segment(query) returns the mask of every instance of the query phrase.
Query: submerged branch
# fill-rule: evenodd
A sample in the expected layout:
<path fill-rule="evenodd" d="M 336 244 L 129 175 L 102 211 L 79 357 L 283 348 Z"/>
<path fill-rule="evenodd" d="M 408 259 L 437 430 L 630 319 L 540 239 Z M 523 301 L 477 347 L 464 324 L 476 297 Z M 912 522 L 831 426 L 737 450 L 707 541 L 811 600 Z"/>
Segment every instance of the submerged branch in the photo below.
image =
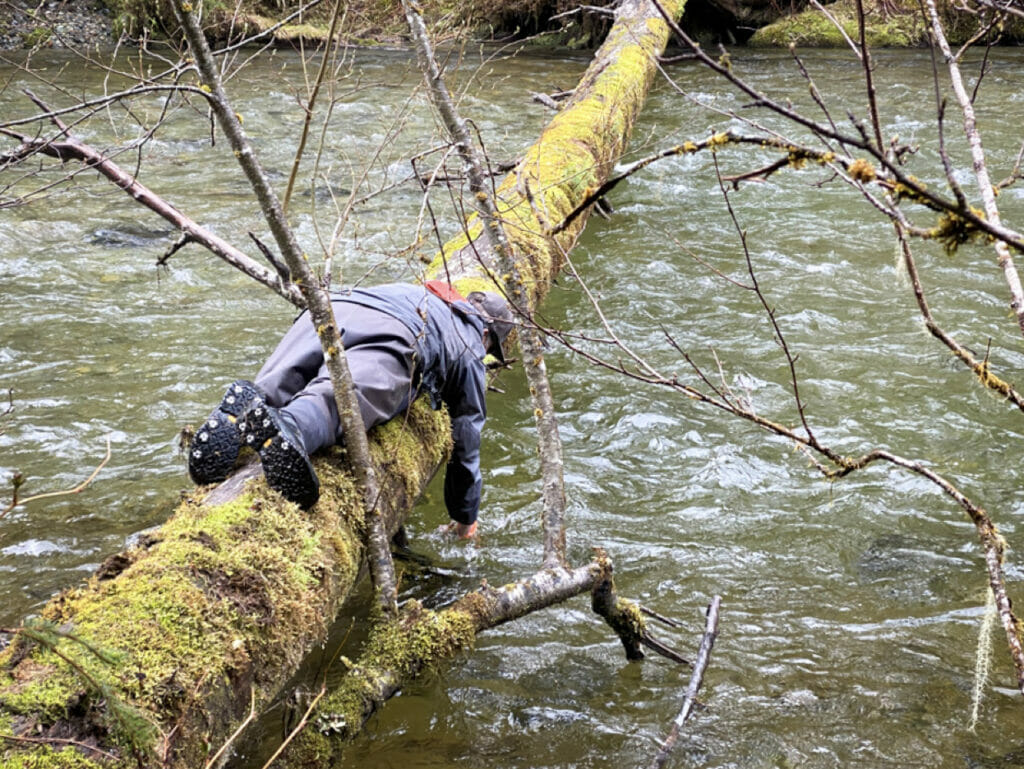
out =
<path fill-rule="evenodd" d="M 611 567 L 610 561 L 599 557 L 588 565 L 575 569 L 543 569 L 528 577 L 495 589 L 486 584 L 441 611 L 429 611 L 413 600 L 405 604 L 396 620 L 375 622 L 358 661 L 353 663 L 338 687 L 320 701 L 310 719 L 310 725 L 282 755 L 286 767 L 330 766 L 341 751 L 345 742 L 359 732 L 367 719 L 403 686 L 425 670 L 434 667 L 462 650 L 471 648 L 477 634 L 588 592 Z"/>
<path fill-rule="evenodd" d="M 710 660 L 710 655 L 718 633 L 719 612 L 721 604 L 721 597 L 716 595 L 708 607 L 706 614 L 705 630 L 687 689 L 683 704 L 672 725 L 670 732 L 660 748 L 652 764 L 650 769 L 661 769 L 667 761 L 685 721 L 689 718 L 697 701 L 697 696 Z"/>
<path fill-rule="evenodd" d="M 397 621 L 376 623 L 358 661 L 353 664 L 339 686 L 320 702 L 307 730 L 285 754 L 287 767 L 330 765 L 335 751 L 339 751 L 343 742 L 358 733 L 368 718 L 404 685 L 428 668 L 432 668 L 463 650 L 471 648 L 478 634 L 583 594 L 607 588 L 606 594 L 614 596 L 611 560 L 603 550 L 595 549 L 594 561 L 579 568 L 544 568 L 530 576 L 496 589 L 486 584 L 459 599 L 441 611 L 429 611 L 413 600 L 404 605 Z M 637 611 L 637 637 L 649 638 Z M 670 649 L 666 656 L 678 662 L 687 662 Z M 668 649 L 655 641 L 649 648 Z"/>
<path fill-rule="evenodd" d="M 591 592 L 591 608 L 618 634 L 628 660 L 635 661 L 645 658 L 640 646 L 644 646 L 664 657 L 680 664 L 691 664 L 688 660 L 670 647 L 656 639 L 650 632 L 643 618 L 644 609 L 636 603 L 619 598 L 612 577 L 612 567 L 609 559 L 603 576 L 594 586 Z M 603 550 L 597 550 L 598 559 L 608 559 Z"/>

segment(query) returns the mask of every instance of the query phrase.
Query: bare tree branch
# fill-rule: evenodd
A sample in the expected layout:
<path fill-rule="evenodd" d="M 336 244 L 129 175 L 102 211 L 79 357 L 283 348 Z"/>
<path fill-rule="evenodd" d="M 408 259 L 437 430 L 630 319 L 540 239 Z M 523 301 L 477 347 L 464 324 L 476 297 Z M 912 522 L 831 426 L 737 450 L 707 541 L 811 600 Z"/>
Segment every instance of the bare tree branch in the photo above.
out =
<path fill-rule="evenodd" d="M 336 36 L 338 25 L 342 15 L 342 5 L 340 0 L 336 0 L 332 16 L 324 53 L 322 57 L 313 88 L 305 105 L 303 105 L 304 115 L 303 125 L 288 181 L 282 204 L 283 211 L 287 211 L 308 137 L 318 95 L 323 84 L 330 58 L 327 54 L 327 50 L 333 45 L 337 45 Z"/>
<path fill-rule="evenodd" d="M 321 290 L 287 221 L 280 203 L 256 157 L 236 113 L 231 107 L 206 39 L 191 4 L 174 2 L 174 14 L 184 30 L 204 84 L 210 91 L 210 103 L 227 138 L 254 191 L 281 253 L 301 291 L 323 349 L 325 361 L 331 378 L 351 468 L 363 493 L 367 518 L 370 570 L 382 609 L 386 616 L 395 616 L 397 612 L 397 585 L 387 537 L 378 507 L 379 487 L 375 474 L 366 433 L 343 346 L 326 291 Z"/>
<path fill-rule="evenodd" d="M 95 479 L 103 468 L 107 465 L 112 455 L 109 435 L 106 439 L 106 452 L 105 456 L 89 476 L 79 484 L 69 489 L 41 493 L 22 498 L 18 496 L 19 491 L 24 482 L 24 478 L 20 473 L 16 473 L 12 479 L 12 499 L 8 505 L 0 511 L 0 521 L 17 507 L 43 499 L 79 494 L 85 490 Z"/>
<path fill-rule="evenodd" d="M 1000 213 L 996 203 L 993 185 L 989 177 L 986 160 L 971 98 L 967 93 L 957 58 L 951 52 L 934 0 L 925 0 L 932 27 L 932 34 L 946 61 L 952 86 L 964 117 L 964 131 L 970 147 L 974 173 L 983 204 L 986 219 L 997 227 L 1001 225 Z M 997 240 L 994 245 L 998 262 L 1011 293 L 1011 307 L 1015 314 L 1022 333 L 1024 335 L 1024 290 L 1013 259 L 1005 242 Z"/>
<path fill-rule="evenodd" d="M 529 297 L 498 212 L 493 188 L 487 185 L 486 165 L 479 155 L 466 124 L 455 107 L 434 56 L 422 17 L 409 0 L 401 0 L 407 21 L 413 35 L 421 68 L 427 81 L 429 94 L 467 169 L 474 208 L 483 222 L 484 237 L 497 258 L 499 274 L 510 276 L 505 280 L 494 277 L 500 288 L 507 293 L 518 314 L 529 321 L 533 315 Z M 552 392 L 547 376 L 540 333 L 531 322 L 520 327 L 519 337 L 537 425 L 543 501 L 544 563 L 547 567 L 566 566 L 564 517 L 566 504 L 563 474 L 563 456 Z"/>
<path fill-rule="evenodd" d="M 225 261 L 299 307 L 304 306 L 304 300 L 294 284 L 287 283 L 226 241 L 200 225 L 166 201 L 96 149 L 76 139 L 55 112 L 49 111 L 44 103 L 28 91 L 29 96 L 47 113 L 64 137 L 60 139 L 35 138 L 0 127 L 0 132 L 19 140 L 21 146 L 0 157 L 0 162 L 11 162 L 35 154 L 50 156 L 64 162 L 75 160 L 95 170 L 125 192 L 136 201 L 160 216 L 180 230 L 192 242 L 200 244 Z"/>

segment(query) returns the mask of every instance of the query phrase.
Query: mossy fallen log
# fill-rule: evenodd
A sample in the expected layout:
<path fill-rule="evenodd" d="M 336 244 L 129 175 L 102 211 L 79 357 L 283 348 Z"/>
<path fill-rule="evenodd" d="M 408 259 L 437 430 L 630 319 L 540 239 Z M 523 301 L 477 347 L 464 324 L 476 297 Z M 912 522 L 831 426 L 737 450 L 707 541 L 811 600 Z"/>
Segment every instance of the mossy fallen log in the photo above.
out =
<path fill-rule="evenodd" d="M 358 661 L 333 691 L 316 706 L 311 723 L 299 734 L 282 757 L 280 765 L 288 769 L 331 767 L 340 756 L 345 740 L 357 734 L 365 721 L 377 707 L 423 670 L 466 649 L 471 649 L 478 633 L 564 601 L 589 590 L 603 578 L 611 579 L 611 562 L 601 553 L 592 563 L 575 569 L 560 568 L 543 569 L 527 578 L 496 588 L 485 585 L 440 611 L 430 611 L 413 600 L 403 606 L 397 622 L 381 623 L 375 627 Z"/>
<path fill-rule="evenodd" d="M 749 40 L 748 45 L 762 47 L 785 47 L 793 45 L 803 48 L 820 47 L 846 48 L 850 39 L 857 40 L 859 34 L 855 0 L 838 0 L 823 11 L 812 7 L 783 17 L 757 30 Z M 918 3 L 911 0 L 889 0 L 885 3 L 865 3 L 865 32 L 867 43 L 872 47 L 925 47 L 929 45 L 929 22 Z M 947 35 L 954 44 L 962 44 L 977 34 L 989 18 L 966 12 L 955 2 L 941 0 L 938 5 Z M 1024 19 L 1008 14 L 991 36 L 1006 44 L 1024 40 Z"/>
<path fill-rule="evenodd" d="M 516 256 L 516 266 L 534 306 L 544 297 L 585 225 L 587 211 L 563 228 L 563 221 L 607 179 L 624 148 L 656 69 L 655 63 L 667 40 L 667 30 L 655 8 L 647 2 L 631 2 L 620 5 L 616 23 L 570 100 L 497 190 L 498 212 Z M 529 577 L 497 589 L 485 585 L 441 611 L 429 611 L 412 601 L 404 607 L 397 622 L 377 621 L 359 658 L 336 689 L 313 705 L 309 721 L 280 759 L 282 767 L 331 767 L 340 756 L 344 741 L 358 733 L 371 712 L 422 671 L 472 646 L 478 633 L 604 585 L 604 592 L 593 608 L 619 635 L 629 659 L 642 659 L 641 642 L 682 662 L 681 658 L 651 639 L 637 606 L 617 598 L 611 578 L 612 564 L 606 554 L 599 551 L 591 563 L 573 570 L 565 567 L 544 568 Z M 463 236 L 448 243 L 431 266 L 432 276 L 450 279 L 464 292 L 475 289 L 491 290 L 508 283 L 508 275 L 495 275 L 495 261 L 479 220 L 471 220 Z M 678 18 L 684 3 L 667 7 Z"/>
<path fill-rule="evenodd" d="M 277 695 L 304 655 L 324 638 L 327 627 L 356 580 L 363 557 L 362 513 L 358 494 L 336 451 L 315 459 L 322 483 L 322 500 L 307 514 L 280 500 L 251 470 L 240 473 L 215 490 L 199 489 L 188 496 L 165 525 L 130 550 L 108 560 L 86 585 L 64 592 L 49 603 L 38 622 L 27 624 L 0 657 L 0 752 L 5 767 L 201 767 L 254 706 L 257 710 Z M 517 251 L 518 264 L 536 307 L 584 226 L 585 215 L 555 236 L 549 231 L 604 181 L 622 152 L 656 71 L 656 60 L 668 38 L 668 30 L 651 3 L 630 0 L 620 6 L 616 23 L 570 100 L 499 188 L 499 209 Z M 371 432 L 373 452 L 384 493 L 379 506 L 393 532 L 444 459 L 450 442 L 446 417 L 418 402 L 405 419 L 397 419 Z M 464 294 L 476 288 L 495 289 L 495 273 L 479 237 L 480 223 L 469 222 L 466 233 L 448 244 L 430 269 L 431 277 L 451 278 Z M 683 1 L 663 2 L 678 18 Z M 456 646 L 465 642 L 464 634 L 449 628 Z"/>
<path fill-rule="evenodd" d="M 336 449 L 315 459 L 323 490 L 321 501 L 308 513 L 284 502 L 258 478 L 242 484 L 235 480 L 212 492 L 218 504 L 206 505 L 209 489 L 190 493 L 166 524 L 125 553 L 108 559 L 88 583 L 60 594 L 45 607 L 40 621 L 28 624 L 0 658 L 0 733 L 5 766 L 95 766 L 138 765 L 197 767 L 256 702 L 257 709 L 276 695 L 310 648 L 324 639 L 328 625 L 358 577 L 363 554 L 363 524 L 359 495 Z M 405 420 L 395 420 L 372 431 L 372 448 L 383 485 L 381 508 L 394 531 L 446 455 L 450 441 L 446 416 L 419 401 Z"/>

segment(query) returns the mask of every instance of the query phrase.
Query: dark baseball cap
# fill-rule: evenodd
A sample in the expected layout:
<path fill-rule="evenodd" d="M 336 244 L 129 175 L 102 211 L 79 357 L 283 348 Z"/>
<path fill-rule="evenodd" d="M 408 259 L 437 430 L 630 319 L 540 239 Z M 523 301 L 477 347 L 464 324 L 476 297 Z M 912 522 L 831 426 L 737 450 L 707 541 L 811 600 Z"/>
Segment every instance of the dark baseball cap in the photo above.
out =
<path fill-rule="evenodd" d="M 514 325 L 514 317 L 511 309 L 505 298 L 495 292 L 485 291 L 474 291 L 468 295 L 467 300 L 477 309 L 489 332 L 488 352 L 504 364 L 505 360 L 503 350 L 503 344 Z"/>

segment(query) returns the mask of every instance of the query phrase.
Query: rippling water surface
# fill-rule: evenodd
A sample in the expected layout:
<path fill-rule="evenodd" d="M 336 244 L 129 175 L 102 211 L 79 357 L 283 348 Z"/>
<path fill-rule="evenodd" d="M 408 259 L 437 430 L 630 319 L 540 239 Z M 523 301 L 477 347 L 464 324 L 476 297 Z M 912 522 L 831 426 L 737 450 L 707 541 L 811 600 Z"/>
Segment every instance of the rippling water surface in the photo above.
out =
<path fill-rule="evenodd" d="M 581 562 L 595 544 L 611 551 L 620 592 L 686 624 L 664 636 L 692 655 L 710 596 L 723 595 L 721 630 L 699 709 L 679 744 L 677 764 L 717 767 L 872 766 L 1007 767 L 1024 765 L 1024 710 L 999 630 L 993 645 L 994 665 L 976 732 L 968 729 L 978 629 L 984 611 L 986 578 L 974 530 L 955 506 L 919 478 L 877 467 L 830 485 L 789 444 L 665 390 L 629 381 L 554 345 L 549 357 L 565 443 L 571 555 Z M 0 216 L 0 389 L 12 391 L 14 408 L 0 437 L 0 479 L 19 469 L 28 479 L 24 494 L 73 486 L 100 461 L 109 435 L 114 457 L 86 493 L 21 507 L 0 524 L 0 627 L 15 624 L 62 587 L 80 581 L 135 534 L 164 520 L 187 479 L 175 443 L 179 428 L 204 416 L 227 380 L 253 373 L 295 313 L 285 303 L 193 246 L 154 267 L 174 237 L 167 225 L 88 172 L 71 187 Z M 850 455 L 878 446 L 929 463 L 992 513 L 1008 541 L 1010 593 L 1021 594 L 1022 416 L 985 392 L 923 331 L 886 222 L 850 190 L 813 167 L 743 187 L 730 195 L 765 292 L 795 356 L 809 421 L 823 438 Z M 405 691 L 374 719 L 346 756 L 347 767 L 616 767 L 644 764 L 679 706 L 689 673 L 659 659 L 627 664 L 616 641 L 580 599 L 481 636 L 476 650 Z M 692 376 L 666 333 L 721 385 L 749 398 L 760 414 L 791 425 L 797 421 L 785 362 L 754 295 L 715 274 L 749 282 L 739 239 L 722 203 L 710 155 L 664 160 L 612 193 L 613 220 L 593 220 L 572 258 L 620 339 L 664 371 Z M 486 493 L 478 547 L 445 544 L 431 535 L 445 516 L 436 492 L 412 516 L 415 546 L 443 563 L 442 575 L 409 577 L 405 595 L 442 602 L 486 580 L 496 585 L 532 571 L 540 563 L 532 421 L 519 371 L 504 376 L 505 395 L 492 395 L 484 456 Z M 441 143 L 403 54 L 359 53 L 335 95 L 336 131 L 325 138 L 316 190 L 300 187 L 293 208 L 301 239 L 314 256 L 333 238 L 333 206 L 366 178 L 377 187 L 404 177 L 409 157 Z M 241 175 L 220 143 L 211 148 L 205 112 L 181 106 L 142 151 L 142 180 L 195 218 L 245 249 L 249 229 L 266 237 Z M 992 250 L 979 244 L 949 257 L 934 245 L 916 247 L 936 318 L 1011 381 L 1019 381 L 1024 359 Z M 572 87 L 587 60 L 528 56 L 467 63 L 460 69 L 464 112 L 475 119 L 494 160 L 514 159 L 548 118 L 529 93 Z M 334 280 L 344 283 L 409 279 L 419 264 L 410 252 L 422 207 L 419 188 L 406 182 L 355 207 L 340 238 Z M 236 104 L 276 181 L 283 187 L 301 119 L 294 100 L 303 78 L 295 54 L 262 56 L 229 82 Z M 659 84 L 634 134 L 633 157 L 736 122 L 713 110 L 738 110 L 747 103 L 702 69 L 685 64 L 670 71 L 688 97 Z M 930 57 L 921 52 L 880 53 L 877 72 L 885 132 L 918 143 L 914 173 L 939 186 Z M 1024 137 L 1023 54 L 997 50 L 977 104 L 995 179 L 1008 174 Z M 859 66 L 845 52 L 807 52 L 806 64 L 840 120 L 866 114 Z M 593 339 L 608 335 L 578 282 L 565 275 L 543 308 L 547 321 L 577 331 L 586 350 L 609 352 Z M 762 89 L 811 107 L 788 54 L 736 52 L 733 63 Z M 0 65 L 3 118 L 33 112 L 18 90 L 28 84 L 56 106 L 70 99 L 8 65 Z M 124 146 L 139 135 L 116 109 L 76 130 L 102 147 Z M 69 70 L 54 56 L 35 60 L 76 94 L 100 91 L 103 72 Z M 255 766 L 285 719 L 276 715 L 241 750 L 237 766 Z M 773 158 L 728 148 L 717 156 L 724 175 L 749 170 Z M 1001 195 L 1004 217 L 1019 228 L 1024 220 L 1024 187 Z M 431 198 L 446 236 L 455 231 L 445 193 Z M 947 126 L 954 160 L 968 167 L 952 110 Z M 162 103 L 154 96 L 136 109 L 153 117 Z"/>

